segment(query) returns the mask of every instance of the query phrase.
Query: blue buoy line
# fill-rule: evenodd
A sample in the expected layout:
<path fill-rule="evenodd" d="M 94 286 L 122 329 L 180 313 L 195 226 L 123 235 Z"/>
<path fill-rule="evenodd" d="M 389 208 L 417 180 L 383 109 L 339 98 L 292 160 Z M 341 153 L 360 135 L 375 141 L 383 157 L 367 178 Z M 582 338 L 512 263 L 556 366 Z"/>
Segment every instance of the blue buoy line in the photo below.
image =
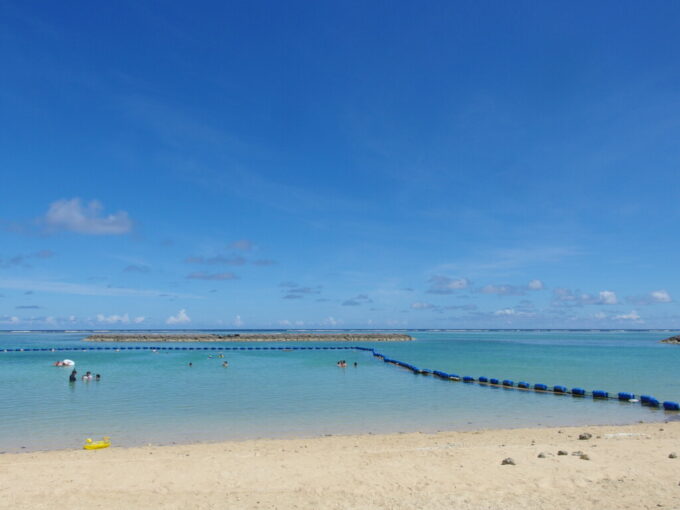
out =
<path fill-rule="evenodd" d="M 582 388 L 576 387 L 569 389 L 565 386 L 555 384 L 551 389 L 547 384 L 539 383 L 531 384 L 525 381 L 515 384 L 513 380 L 505 379 L 501 381 L 495 378 L 462 376 L 437 370 L 422 369 L 405 362 L 390 358 L 372 348 L 356 346 L 288 346 L 242 347 L 184 347 L 162 346 L 118 346 L 116 347 L 73 347 L 0 349 L 0 353 L 21 352 L 53 352 L 76 351 L 82 352 L 99 351 L 208 351 L 252 351 L 256 350 L 283 351 L 312 350 L 354 350 L 370 352 L 376 358 L 411 371 L 415 374 L 429 376 L 444 380 L 457 382 L 474 383 L 485 386 L 559 395 L 570 395 L 574 397 L 590 397 L 594 400 L 617 400 L 621 402 L 639 403 L 650 408 L 662 408 L 666 411 L 680 411 L 680 403 L 672 401 L 660 401 L 652 396 L 642 394 L 637 400 L 634 393 L 626 392 L 620 392 L 611 397 L 607 391 L 595 390 L 589 392 Z"/>

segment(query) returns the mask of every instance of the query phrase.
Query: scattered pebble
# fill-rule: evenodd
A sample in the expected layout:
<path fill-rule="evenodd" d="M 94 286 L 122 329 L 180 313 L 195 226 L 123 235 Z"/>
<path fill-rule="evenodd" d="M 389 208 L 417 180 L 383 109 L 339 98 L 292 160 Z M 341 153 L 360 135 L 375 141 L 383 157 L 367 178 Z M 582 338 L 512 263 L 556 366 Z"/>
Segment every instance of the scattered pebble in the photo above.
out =
<path fill-rule="evenodd" d="M 585 454 L 582 454 L 578 457 L 582 460 L 590 460 L 590 459 L 589 455 Z"/>
<path fill-rule="evenodd" d="M 564 450 L 559 450 L 557 454 L 558 455 L 562 455 L 560 456 L 567 455 L 568 455 L 568 452 Z"/>
<path fill-rule="evenodd" d="M 553 456 L 553 454 L 548 452 L 540 452 L 537 457 L 540 458 L 545 458 Z"/>
<path fill-rule="evenodd" d="M 668 458 L 674 459 L 677 458 L 677 453 L 673 452 L 671 452 L 668 456 Z"/>
<path fill-rule="evenodd" d="M 592 434 L 591 434 L 587 432 L 579 435 L 578 439 L 581 440 L 588 440 L 592 438 Z"/>
<path fill-rule="evenodd" d="M 580 451 L 574 451 L 573 453 L 572 451 L 572 456 L 580 456 L 584 454 L 584 452 Z"/>
<path fill-rule="evenodd" d="M 509 457 L 504 459 L 503 459 L 501 463 L 503 465 L 516 465 L 515 460 Z"/>

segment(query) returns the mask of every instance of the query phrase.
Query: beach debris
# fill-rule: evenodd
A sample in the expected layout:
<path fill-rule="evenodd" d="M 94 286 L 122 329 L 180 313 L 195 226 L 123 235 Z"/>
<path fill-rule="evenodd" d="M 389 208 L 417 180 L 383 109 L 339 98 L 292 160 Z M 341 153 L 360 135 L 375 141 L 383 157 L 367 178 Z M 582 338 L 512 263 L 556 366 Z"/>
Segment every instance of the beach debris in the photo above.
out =
<path fill-rule="evenodd" d="M 564 450 L 559 450 L 557 454 L 559 456 L 569 455 L 568 454 L 568 452 Z"/>
<path fill-rule="evenodd" d="M 516 465 L 516 464 L 513 458 L 509 457 L 502 460 L 501 465 Z"/>
<path fill-rule="evenodd" d="M 587 432 L 583 433 L 581 433 L 578 438 L 580 440 L 588 440 L 592 438 L 592 434 Z"/>
<path fill-rule="evenodd" d="M 94 441 L 90 438 L 86 439 L 86 441 L 83 448 L 87 450 L 93 450 L 107 448 L 111 445 L 110 438 L 106 436 L 100 441 Z"/>
<path fill-rule="evenodd" d="M 537 456 L 537 458 L 543 458 L 552 457 L 553 455 L 552 453 L 546 452 L 540 452 Z"/>
<path fill-rule="evenodd" d="M 575 451 L 570 455 L 575 456 L 579 456 L 584 455 L 584 452 L 580 451 Z"/>
<path fill-rule="evenodd" d="M 677 458 L 677 453 L 673 452 L 671 452 L 668 456 L 668 458 L 673 459 Z"/>
<path fill-rule="evenodd" d="M 590 460 L 590 459 L 589 455 L 584 453 L 585 454 L 582 454 L 578 457 L 582 460 Z"/>

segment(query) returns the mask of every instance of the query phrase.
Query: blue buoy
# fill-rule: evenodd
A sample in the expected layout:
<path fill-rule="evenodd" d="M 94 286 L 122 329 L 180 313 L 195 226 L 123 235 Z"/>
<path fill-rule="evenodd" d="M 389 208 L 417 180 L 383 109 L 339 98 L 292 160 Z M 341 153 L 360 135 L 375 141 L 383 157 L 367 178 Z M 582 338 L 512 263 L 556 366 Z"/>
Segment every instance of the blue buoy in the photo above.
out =
<path fill-rule="evenodd" d="M 492 384 L 498 385 L 500 384 L 499 380 L 495 378 L 491 378 L 490 380 L 489 378 L 489 383 Z"/>
<path fill-rule="evenodd" d="M 553 387 L 553 392 L 557 394 L 565 394 L 567 393 L 567 389 L 565 386 L 557 385 Z"/>
<path fill-rule="evenodd" d="M 670 401 L 664 401 L 663 404 L 664 409 L 670 411 L 680 411 L 680 404 L 676 402 Z"/>
<path fill-rule="evenodd" d="M 549 390 L 548 389 L 547 385 L 541 383 L 538 383 L 534 384 L 534 390 L 545 391 Z"/>
<path fill-rule="evenodd" d="M 618 400 L 623 401 L 627 401 L 631 400 L 635 398 L 635 396 L 633 393 L 625 392 L 619 392 L 618 395 Z"/>
<path fill-rule="evenodd" d="M 480 376 L 478 379 L 478 382 L 481 383 L 488 383 L 489 381 L 489 379 L 488 378 L 484 376 Z"/>
<path fill-rule="evenodd" d="M 593 390 L 592 395 L 593 399 L 608 399 L 609 397 L 608 392 L 600 390 Z"/>
<path fill-rule="evenodd" d="M 571 389 L 571 393 L 573 396 L 584 397 L 586 393 L 585 389 L 584 388 L 576 387 Z"/>
<path fill-rule="evenodd" d="M 507 380 L 503 380 L 502 385 L 505 387 L 514 387 L 514 381 L 505 379 Z"/>
<path fill-rule="evenodd" d="M 522 389 L 526 389 L 530 388 L 530 384 L 529 383 L 524 381 L 520 381 L 517 386 Z"/>
<path fill-rule="evenodd" d="M 475 378 L 470 376 L 464 376 L 463 378 L 463 382 L 466 383 L 471 383 L 475 381 Z"/>
<path fill-rule="evenodd" d="M 653 407 L 658 407 L 660 406 L 660 402 L 655 398 L 654 397 L 650 397 L 647 403 L 648 406 Z"/>

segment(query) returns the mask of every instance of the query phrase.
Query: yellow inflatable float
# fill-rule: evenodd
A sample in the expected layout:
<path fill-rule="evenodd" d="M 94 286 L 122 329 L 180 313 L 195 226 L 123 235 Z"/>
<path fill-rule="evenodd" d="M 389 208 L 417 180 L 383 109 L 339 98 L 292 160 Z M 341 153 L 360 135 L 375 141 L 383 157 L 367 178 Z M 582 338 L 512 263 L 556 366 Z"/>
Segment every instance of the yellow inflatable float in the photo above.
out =
<path fill-rule="evenodd" d="M 83 448 L 87 450 L 92 450 L 106 448 L 110 446 L 110 437 L 105 436 L 102 441 L 97 441 L 93 442 L 91 438 L 88 438 Z"/>

